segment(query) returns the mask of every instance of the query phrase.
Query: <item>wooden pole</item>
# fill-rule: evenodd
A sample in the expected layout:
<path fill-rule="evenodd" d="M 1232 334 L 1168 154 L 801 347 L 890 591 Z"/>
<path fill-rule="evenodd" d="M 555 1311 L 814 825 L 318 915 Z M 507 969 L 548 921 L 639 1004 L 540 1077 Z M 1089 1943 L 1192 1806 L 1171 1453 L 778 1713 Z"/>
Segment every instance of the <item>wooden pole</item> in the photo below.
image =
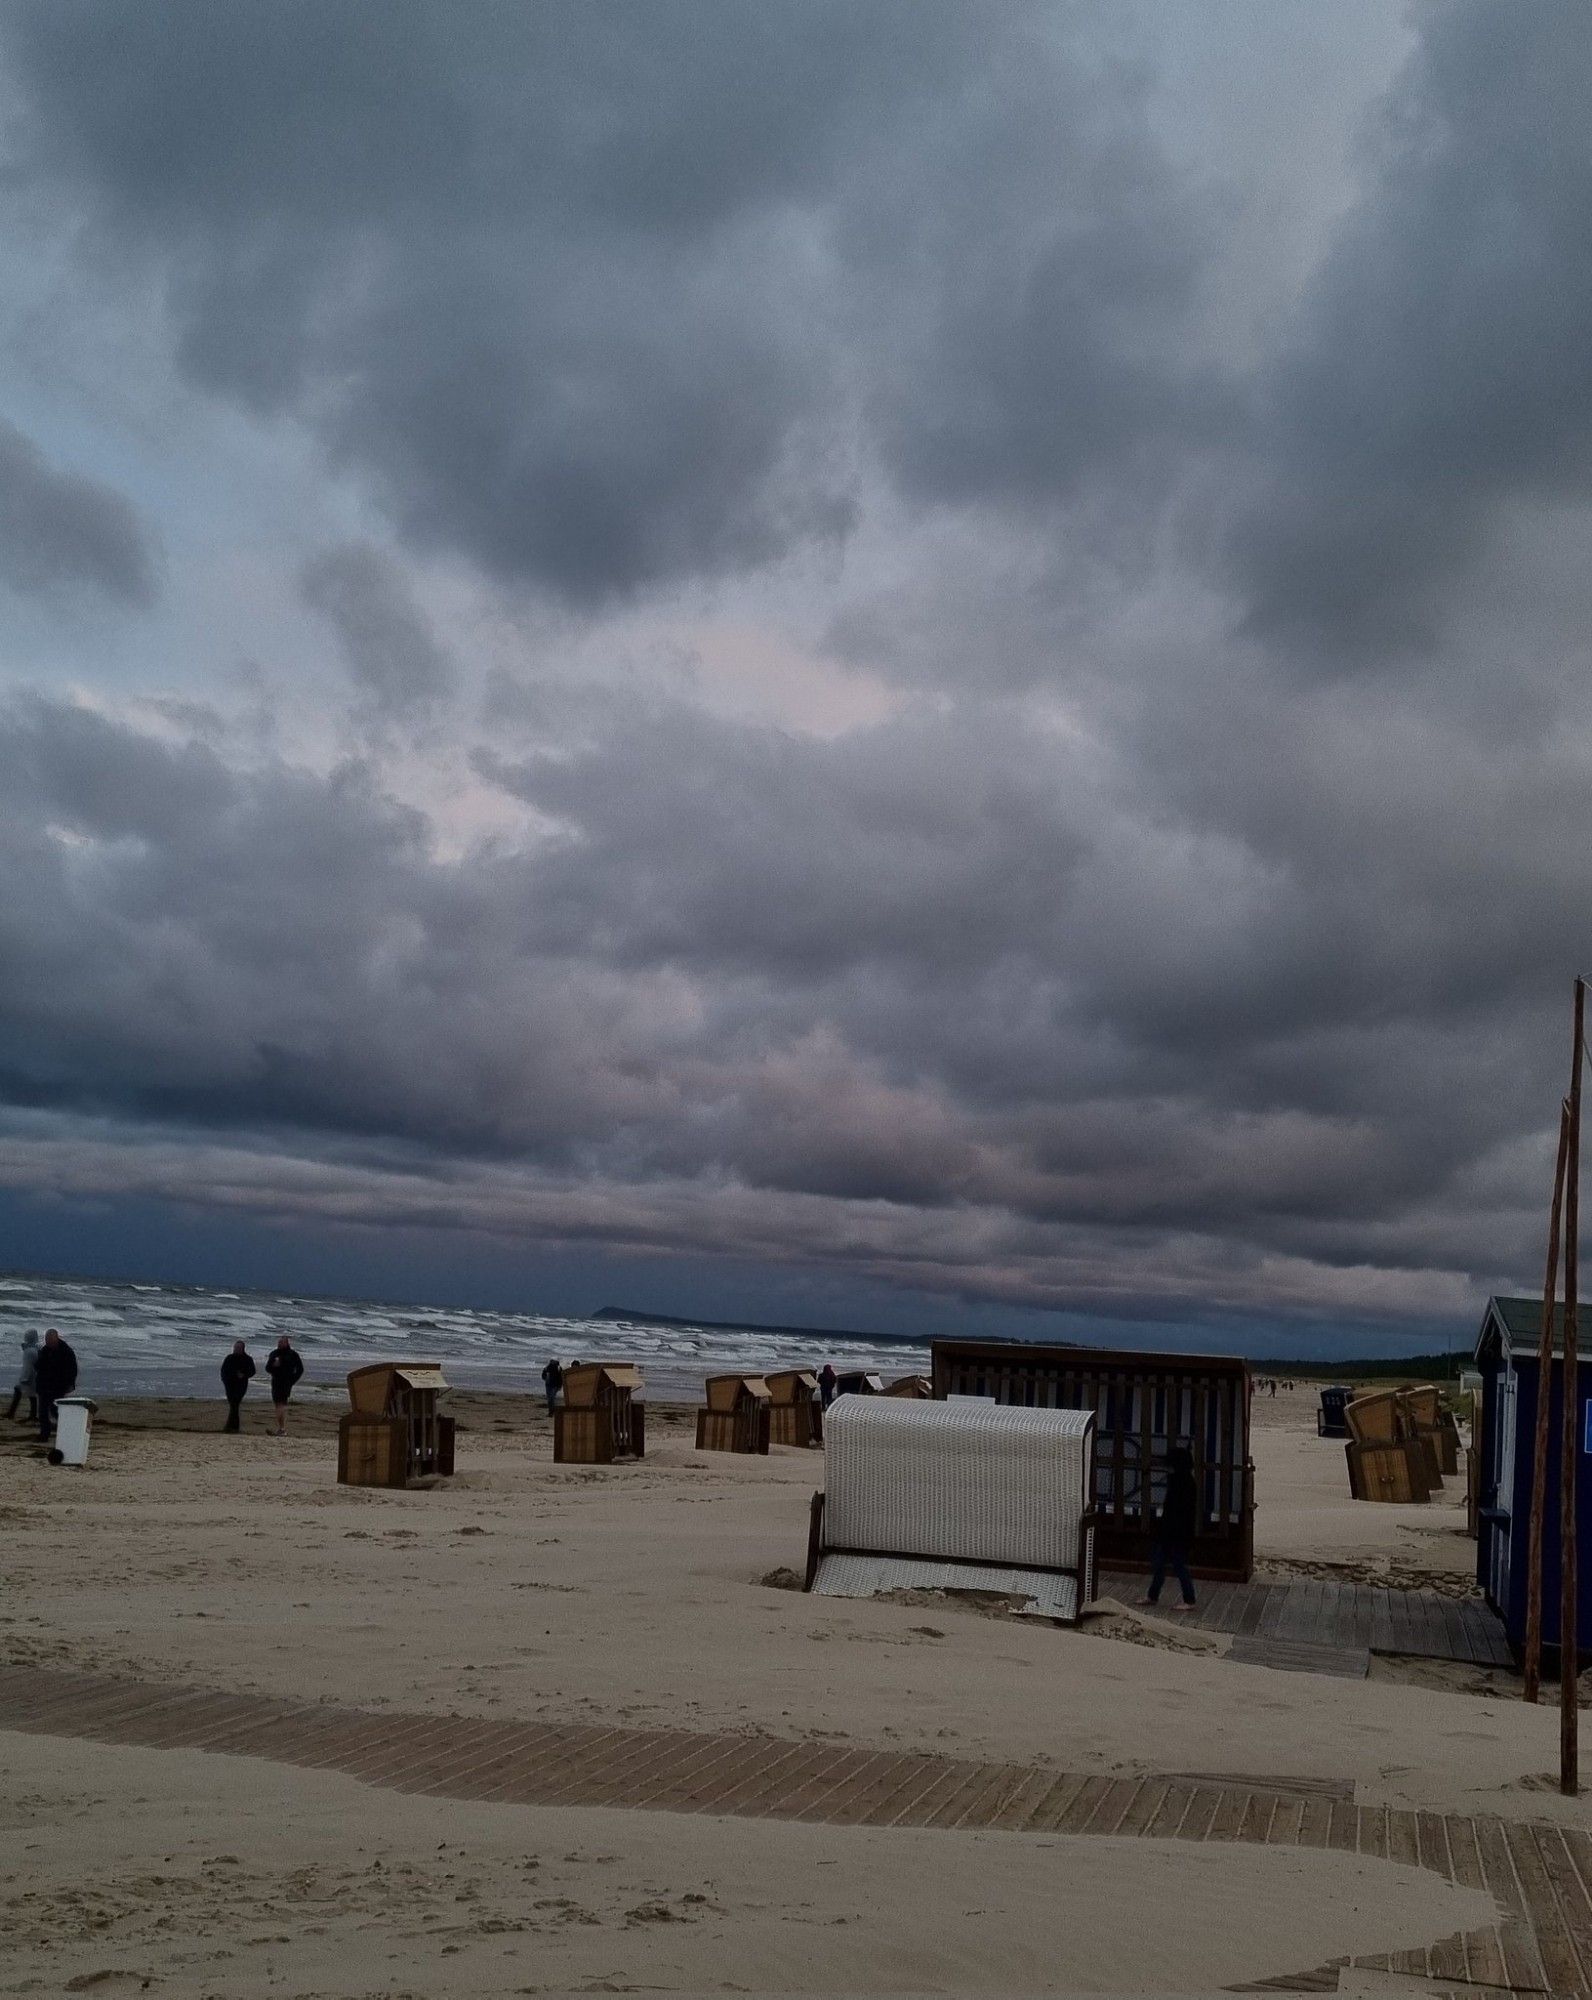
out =
<path fill-rule="evenodd" d="M 1578 1253 L 1581 1086 L 1585 1046 L 1585 979 L 1577 978 L 1575 986 L 1573 1071 L 1568 1110 L 1568 1136 L 1564 1214 L 1564 1343 L 1562 1393 L 1560 1682 L 1561 1686 L 1561 1792 L 1568 1797 L 1578 1793 L 1578 1608 L 1576 1522 L 1580 1446 L 1578 1376 Z"/>
<path fill-rule="evenodd" d="M 1553 1333 L 1569 1134 L 1568 1100 L 1562 1102 L 1550 1221 L 1539 1347 L 1532 1488 L 1529 1527 L 1528 1587 L 1523 1696 L 1529 1704 L 1538 1702 L 1540 1682 L 1543 1570 L 1543 1541 L 1553 1373 Z"/>

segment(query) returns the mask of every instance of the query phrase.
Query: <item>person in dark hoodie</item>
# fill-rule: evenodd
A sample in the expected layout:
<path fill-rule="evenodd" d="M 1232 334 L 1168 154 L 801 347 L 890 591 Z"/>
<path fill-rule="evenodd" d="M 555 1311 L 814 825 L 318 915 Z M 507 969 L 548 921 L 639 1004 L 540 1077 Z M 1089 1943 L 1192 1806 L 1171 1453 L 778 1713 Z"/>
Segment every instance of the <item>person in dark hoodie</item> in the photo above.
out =
<path fill-rule="evenodd" d="M 277 1436 L 286 1435 L 287 1407 L 293 1388 L 305 1372 L 302 1358 L 292 1346 L 289 1334 L 283 1333 L 267 1358 L 266 1369 L 270 1381 Z"/>
<path fill-rule="evenodd" d="M 547 1411 L 550 1418 L 555 1414 L 558 1396 L 562 1387 L 564 1371 L 561 1362 L 555 1357 L 549 1359 L 541 1372 L 546 1397 Z"/>
<path fill-rule="evenodd" d="M 75 1352 L 55 1328 L 48 1329 L 37 1357 L 35 1373 L 40 1441 L 47 1441 L 55 1421 L 57 1399 L 71 1393 L 76 1384 L 78 1368 Z"/>
<path fill-rule="evenodd" d="M 1197 1598 L 1188 1566 L 1188 1554 L 1194 1538 L 1197 1518 L 1197 1492 L 1191 1451 L 1185 1446 L 1174 1446 L 1169 1455 L 1165 1496 L 1153 1528 L 1151 1579 L 1144 1604 L 1157 1605 L 1169 1567 L 1181 1588 L 1181 1609 L 1193 1609 Z"/>
<path fill-rule="evenodd" d="M 248 1353 L 245 1342 L 240 1339 L 234 1342 L 231 1351 L 221 1364 L 220 1373 L 228 1405 L 228 1416 L 223 1428 L 226 1433 L 238 1432 L 241 1428 L 241 1406 L 251 1380 L 257 1372 L 254 1360 Z"/>

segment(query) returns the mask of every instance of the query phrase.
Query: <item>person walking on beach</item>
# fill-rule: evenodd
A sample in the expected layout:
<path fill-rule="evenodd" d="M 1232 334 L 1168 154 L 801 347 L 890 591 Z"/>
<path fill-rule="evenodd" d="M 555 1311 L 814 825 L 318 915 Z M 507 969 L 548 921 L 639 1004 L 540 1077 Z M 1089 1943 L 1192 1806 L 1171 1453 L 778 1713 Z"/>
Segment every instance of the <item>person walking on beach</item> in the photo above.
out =
<path fill-rule="evenodd" d="M 821 1407 L 827 1410 L 834 1400 L 838 1378 L 832 1363 L 826 1361 L 819 1373 L 818 1379 L 820 1391 Z"/>
<path fill-rule="evenodd" d="M 1182 1445 L 1173 1447 L 1169 1455 L 1167 1484 L 1163 1503 L 1153 1529 L 1151 1581 L 1143 1603 L 1157 1605 L 1169 1567 L 1181 1587 L 1181 1610 L 1193 1609 L 1196 1602 L 1195 1589 L 1188 1567 L 1188 1554 L 1194 1538 L 1197 1515 L 1197 1494 L 1191 1450 Z"/>
<path fill-rule="evenodd" d="M 78 1366 L 74 1350 L 52 1327 L 46 1332 L 43 1345 L 38 1352 L 35 1374 L 40 1441 L 47 1441 L 56 1419 L 56 1404 L 59 1398 L 70 1394 L 76 1385 Z"/>
<path fill-rule="evenodd" d="M 26 1422 L 32 1423 L 37 1421 L 36 1369 L 39 1346 L 39 1337 L 36 1331 L 30 1330 L 22 1337 L 20 1372 L 15 1382 L 7 1420 L 16 1419 L 20 1402 L 25 1395 L 28 1403 Z"/>
<path fill-rule="evenodd" d="M 286 1436 L 287 1407 L 293 1389 L 304 1373 L 304 1365 L 301 1357 L 293 1347 L 288 1334 L 282 1333 L 267 1359 L 266 1370 L 270 1381 L 277 1436 Z"/>
<path fill-rule="evenodd" d="M 555 1413 L 558 1396 L 562 1387 L 564 1373 L 561 1362 L 555 1357 L 549 1359 L 541 1372 L 545 1390 L 548 1416 L 551 1418 Z"/>
<path fill-rule="evenodd" d="M 248 1353 L 245 1342 L 241 1339 L 235 1341 L 231 1351 L 221 1364 L 220 1373 L 228 1405 L 228 1415 L 224 1428 L 224 1432 L 233 1433 L 241 1430 L 240 1416 L 242 1403 L 250 1381 L 256 1373 L 256 1364 Z"/>

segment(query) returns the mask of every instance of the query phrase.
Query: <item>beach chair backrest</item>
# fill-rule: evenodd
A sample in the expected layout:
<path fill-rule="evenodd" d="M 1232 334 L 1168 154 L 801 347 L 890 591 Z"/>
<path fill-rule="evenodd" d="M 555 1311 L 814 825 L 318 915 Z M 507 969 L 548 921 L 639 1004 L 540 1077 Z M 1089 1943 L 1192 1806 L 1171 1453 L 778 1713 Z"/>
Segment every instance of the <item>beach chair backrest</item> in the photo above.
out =
<path fill-rule="evenodd" d="M 845 1397 L 834 1403 L 825 1421 L 825 1542 L 829 1548 L 980 1563 L 1070 1570 L 1079 1563 L 1083 1518 L 1093 1502 L 1093 1413 L 881 1397 Z"/>
<path fill-rule="evenodd" d="M 1395 1442 L 1403 1435 L 1399 1392 L 1390 1390 L 1373 1392 L 1359 1396 L 1345 1406 L 1344 1417 L 1352 1437 L 1358 1442 L 1369 1443 Z"/>

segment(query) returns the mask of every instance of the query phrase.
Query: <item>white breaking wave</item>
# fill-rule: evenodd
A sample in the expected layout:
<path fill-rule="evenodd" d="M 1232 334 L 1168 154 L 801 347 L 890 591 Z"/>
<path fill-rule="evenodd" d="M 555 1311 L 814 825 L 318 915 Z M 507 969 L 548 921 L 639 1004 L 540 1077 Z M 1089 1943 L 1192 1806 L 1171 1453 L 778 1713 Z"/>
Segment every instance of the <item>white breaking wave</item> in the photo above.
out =
<path fill-rule="evenodd" d="M 820 1365 L 822 1361 L 894 1375 L 928 1370 L 928 1347 L 899 1341 L 828 1343 L 824 1337 L 448 1308 L 417 1308 L 330 1298 L 69 1279 L 0 1277 L 0 1387 L 8 1388 L 24 1331 L 57 1327 L 76 1349 L 85 1394 L 217 1394 L 217 1370 L 234 1339 L 244 1339 L 258 1358 L 285 1331 L 305 1356 L 307 1385 L 341 1385 L 348 1371 L 373 1360 L 439 1359 L 459 1386 L 540 1392 L 540 1371 L 547 1359 L 633 1358 L 643 1366 L 654 1395 L 694 1398 L 707 1373 Z"/>

